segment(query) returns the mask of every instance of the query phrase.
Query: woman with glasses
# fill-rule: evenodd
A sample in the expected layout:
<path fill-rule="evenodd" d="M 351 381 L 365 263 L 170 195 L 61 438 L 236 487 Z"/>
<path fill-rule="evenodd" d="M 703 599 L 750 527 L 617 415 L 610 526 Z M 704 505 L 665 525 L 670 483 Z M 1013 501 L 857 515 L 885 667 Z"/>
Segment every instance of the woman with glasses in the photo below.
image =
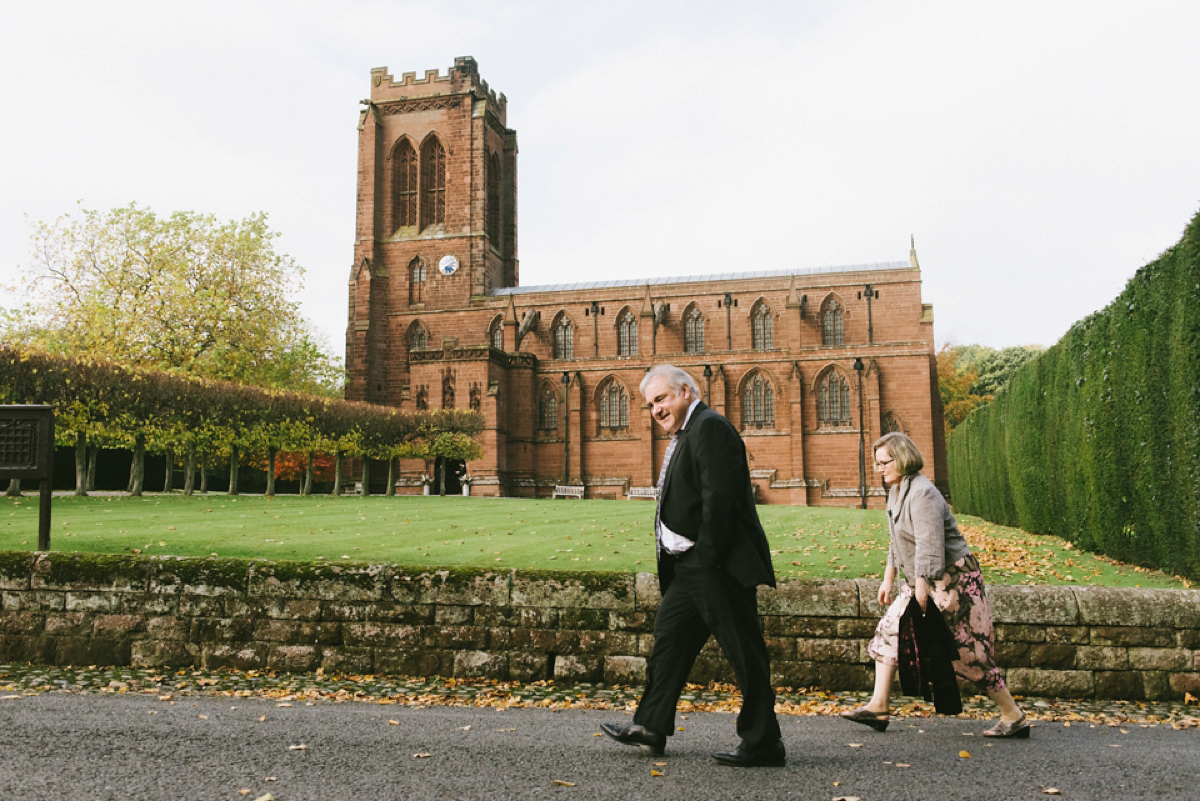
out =
<path fill-rule="evenodd" d="M 875 663 L 874 693 L 866 705 L 842 714 L 845 718 L 884 732 L 889 722 L 889 699 L 899 660 L 899 622 L 913 596 L 923 612 L 930 601 L 940 610 L 959 650 L 953 663 L 955 674 L 978 685 L 998 707 L 1001 720 L 982 733 L 989 737 L 1029 737 L 1030 729 L 1026 717 L 1011 695 L 996 664 L 993 621 L 978 562 L 971 553 L 941 492 L 920 471 L 925 461 L 909 436 L 893 431 L 874 442 L 875 467 L 888 489 L 887 508 L 890 544 L 885 573 L 878 592 L 878 603 L 888 607 L 867 650 Z M 898 568 L 906 579 L 894 596 L 892 591 Z"/>

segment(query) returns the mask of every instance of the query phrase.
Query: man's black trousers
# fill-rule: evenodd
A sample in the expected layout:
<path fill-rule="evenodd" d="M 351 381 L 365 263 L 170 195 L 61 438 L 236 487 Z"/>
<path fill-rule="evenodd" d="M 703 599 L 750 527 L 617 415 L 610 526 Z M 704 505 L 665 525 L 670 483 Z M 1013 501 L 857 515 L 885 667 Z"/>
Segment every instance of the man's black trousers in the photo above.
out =
<path fill-rule="evenodd" d="M 692 552 L 687 552 L 675 560 L 675 574 L 660 603 L 654 627 L 655 642 L 647 664 L 647 684 L 633 721 L 654 732 L 670 736 L 674 733 L 676 706 L 694 662 L 710 635 L 714 636 L 733 669 L 744 702 L 736 724 L 744 749 L 755 750 L 770 746 L 780 739 L 780 731 L 774 711 L 775 696 L 770 679 L 769 657 L 757 614 L 756 587 L 744 587 L 725 571 L 701 565 Z"/>

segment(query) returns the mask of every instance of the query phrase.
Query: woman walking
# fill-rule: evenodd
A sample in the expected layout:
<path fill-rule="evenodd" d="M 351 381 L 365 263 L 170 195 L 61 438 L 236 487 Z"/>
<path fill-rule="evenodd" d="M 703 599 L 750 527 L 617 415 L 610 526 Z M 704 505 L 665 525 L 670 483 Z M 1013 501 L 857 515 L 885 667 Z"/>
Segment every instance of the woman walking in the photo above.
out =
<path fill-rule="evenodd" d="M 941 492 L 920 471 L 924 465 L 923 456 L 908 436 L 894 431 L 878 439 L 873 446 L 876 470 L 880 472 L 888 490 L 887 509 L 890 542 L 886 568 L 878 593 L 878 603 L 888 607 L 867 650 L 875 663 L 874 695 L 866 705 L 843 714 L 843 718 L 885 731 L 890 715 L 889 699 L 899 660 L 900 619 L 913 596 L 923 611 L 931 600 L 941 612 L 959 649 L 953 665 L 957 675 L 978 685 L 998 707 L 1001 720 L 982 733 L 989 737 L 1029 737 L 1030 726 L 1007 688 L 995 660 L 993 621 L 978 562 L 970 551 Z M 906 579 L 893 599 L 892 589 L 898 568 Z"/>

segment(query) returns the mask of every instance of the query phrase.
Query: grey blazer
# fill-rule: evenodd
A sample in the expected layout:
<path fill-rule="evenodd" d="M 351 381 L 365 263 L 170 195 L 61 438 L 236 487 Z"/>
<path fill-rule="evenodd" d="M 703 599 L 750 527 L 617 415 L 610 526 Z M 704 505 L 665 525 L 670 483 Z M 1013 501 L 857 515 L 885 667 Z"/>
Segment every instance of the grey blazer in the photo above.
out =
<path fill-rule="evenodd" d="M 887 507 L 890 540 L 888 564 L 899 568 L 910 583 L 918 577 L 923 577 L 931 581 L 940 577 L 947 567 L 970 553 L 968 546 L 944 497 L 931 481 L 920 473 L 904 477 L 898 484 L 889 487 Z"/>

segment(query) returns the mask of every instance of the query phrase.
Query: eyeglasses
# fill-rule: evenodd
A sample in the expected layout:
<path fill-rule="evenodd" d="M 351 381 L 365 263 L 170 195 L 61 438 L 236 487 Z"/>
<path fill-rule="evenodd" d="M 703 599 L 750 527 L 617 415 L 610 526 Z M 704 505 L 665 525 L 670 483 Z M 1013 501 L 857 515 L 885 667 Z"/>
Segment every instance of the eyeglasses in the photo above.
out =
<path fill-rule="evenodd" d="M 888 465 L 894 462 L 894 458 L 882 461 L 875 461 L 875 470 L 882 470 Z"/>

